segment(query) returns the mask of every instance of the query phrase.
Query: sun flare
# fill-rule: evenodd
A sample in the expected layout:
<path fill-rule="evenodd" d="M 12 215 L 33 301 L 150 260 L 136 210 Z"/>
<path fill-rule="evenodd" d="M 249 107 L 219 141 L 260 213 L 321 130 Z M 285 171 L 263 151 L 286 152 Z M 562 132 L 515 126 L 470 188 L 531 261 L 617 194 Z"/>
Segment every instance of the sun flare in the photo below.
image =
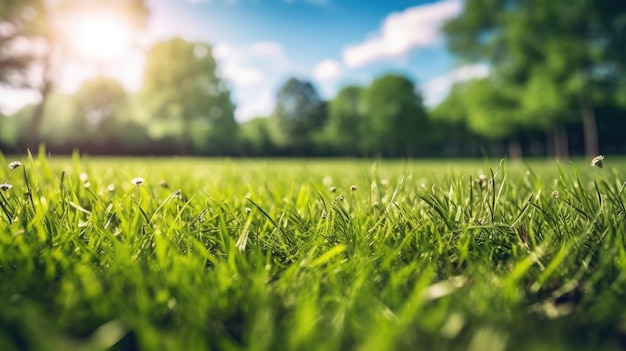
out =
<path fill-rule="evenodd" d="M 131 31 L 128 25 L 122 20 L 112 15 L 91 15 L 73 20 L 69 29 L 68 38 L 71 46 L 74 51 L 84 59 L 99 61 L 108 61 L 122 58 L 129 50 L 131 46 Z"/>

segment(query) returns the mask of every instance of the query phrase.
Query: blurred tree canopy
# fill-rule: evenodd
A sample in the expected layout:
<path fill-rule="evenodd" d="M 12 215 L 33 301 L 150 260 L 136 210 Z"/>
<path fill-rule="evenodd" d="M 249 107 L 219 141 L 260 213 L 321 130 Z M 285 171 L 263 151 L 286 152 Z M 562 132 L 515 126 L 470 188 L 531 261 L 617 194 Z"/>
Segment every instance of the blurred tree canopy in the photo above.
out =
<path fill-rule="evenodd" d="M 609 98 L 624 71 L 626 22 L 626 3 L 622 0 L 574 0 L 565 2 L 536 0 L 467 0 L 462 14 L 446 24 L 444 29 L 448 37 L 450 50 L 467 61 L 489 63 L 492 68 L 491 73 L 502 88 L 517 91 L 512 97 L 523 111 L 525 119 L 542 119 L 542 123 L 552 130 L 562 128 L 563 124 L 571 121 L 571 116 L 578 115 L 582 122 L 587 156 L 598 154 L 598 145 L 595 109 L 598 102 Z"/>
<path fill-rule="evenodd" d="M 144 0 L 97 0 L 93 1 L 67 0 L 50 1 L 44 0 L 0 0 L 0 24 L 4 29 L 0 35 L 0 83 L 36 89 L 40 95 L 40 101 L 32 110 L 25 138 L 23 138 L 24 146 L 36 149 L 39 138 L 38 134 L 41 126 L 49 96 L 53 91 L 67 44 L 58 29 L 59 23 L 67 13 L 87 10 L 92 12 L 105 11 L 113 11 L 128 17 L 135 28 L 143 28 L 147 22 L 148 10 Z M 38 78 L 33 80 L 28 78 L 28 72 L 40 72 Z"/>
<path fill-rule="evenodd" d="M 144 0 L 81 1 L 77 0 L 0 0 L 0 85 L 17 87 L 28 86 L 41 93 L 41 101 L 10 116 L 0 116 L 0 151 L 23 152 L 44 142 L 51 152 L 66 153 L 75 149 L 94 154 L 166 154 L 269 156 L 356 156 L 415 157 L 505 155 L 553 155 L 565 157 L 570 153 L 626 152 L 621 131 L 626 127 L 626 2 L 614 0 L 573 0 L 567 4 L 536 0 L 466 0 L 464 12 L 445 26 L 450 48 L 462 61 L 489 65 L 489 77 L 455 83 L 445 101 L 433 108 L 425 108 L 418 86 L 410 79 L 400 74 L 382 74 L 368 84 L 345 86 L 325 102 L 311 82 L 293 77 L 287 79 L 277 92 L 275 106 L 270 116 L 256 118 L 239 125 L 235 119 L 230 89 L 220 77 L 210 44 L 189 42 L 179 38 L 156 43 L 147 49 L 144 82 L 139 92 L 127 92 L 119 82 L 102 76 L 85 82 L 75 94 L 65 95 L 56 90 L 56 77 L 67 48 L 67 41 L 55 27 L 65 13 L 82 10 L 122 12 L 139 29 L 145 25 L 149 14 Z"/>
<path fill-rule="evenodd" d="M 359 86 L 346 86 L 340 90 L 334 98 L 329 103 L 329 120 L 327 129 L 328 139 L 335 144 L 334 146 L 344 154 L 354 156 L 362 155 L 368 151 L 364 150 L 362 140 L 367 137 L 368 132 L 366 120 L 364 97 L 363 96 L 363 88 Z"/>
<path fill-rule="evenodd" d="M 127 93 L 121 84 L 117 81 L 109 78 L 101 77 L 84 82 L 80 89 L 76 94 L 74 99 L 76 107 L 75 113 L 83 126 L 85 131 L 92 130 L 97 130 L 100 125 L 108 120 L 115 119 L 119 119 L 119 113 L 126 103 Z"/>
<path fill-rule="evenodd" d="M 243 145 L 243 154 L 251 156 L 270 156 L 275 154 L 278 152 L 279 138 L 277 135 L 281 133 L 281 132 L 274 118 L 264 117 L 256 117 L 241 126 L 241 136 Z"/>
<path fill-rule="evenodd" d="M 541 130 L 540 126 L 543 120 L 529 117 L 521 107 L 517 94 L 517 90 L 512 87 L 499 85 L 491 76 L 486 78 L 475 79 L 455 84 L 448 96 L 433 112 L 433 116 L 442 120 L 455 123 L 461 122 L 472 132 L 494 141 L 507 140 L 509 156 L 513 158 L 521 158 L 522 154 L 520 142 L 520 135 L 527 131 Z"/>
<path fill-rule="evenodd" d="M 84 83 L 73 98 L 73 108 L 71 128 L 75 131 L 73 141 L 80 145 L 91 143 L 98 145 L 102 145 L 110 136 L 120 132 L 116 126 L 125 122 L 125 115 L 127 107 L 127 93 L 123 87 L 118 81 L 108 78 L 101 77 L 90 80 Z"/>
<path fill-rule="evenodd" d="M 142 104 L 146 107 L 150 117 L 149 123 L 153 133 L 163 136 L 174 135 L 180 140 L 179 153 L 188 154 L 210 150 L 219 154 L 232 152 L 236 147 L 236 142 L 238 126 L 234 118 L 234 106 L 231 101 L 229 89 L 217 75 L 217 66 L 212 54 L 211 46 L 204 43 L 191 43 L 178 38 L 158 43 L 148 51 L 142 95 Z"/>
<path fill-rule="evenodd" d="M 36 53 L 28 50 L 23 45 L 25 40 L 37 39 L 45 33 L 45 27 L 44 19 L 46 15 L 46 10 L 45 1 L 41 0 L 25 0 L 21 1 L 7 0 L 0 0 L 0 27 L 4 28 L 0 32 L 0 84 L 16 87 L 27 87 L 29 83 L 26 77 L 27 70 L 37 59 Z"/>
<path fill-rule="evenodd" d="M 393 74 L 388 74 L 374 80 L 364 91 L 364 101 L 365 117 L 362 122 L 362 135 L 366 137 L 361 143 L 368 153 L 381 153 L 385 155 L 402 155 L 407 156 L 414 155 L 418 148 L 427 144 L 426 140 L 429 134 L 429 121 L 421 97 L 417 92 L 414 83 L 404 76 Z"/>
<path fill-rule="evenodd" d="M 315 133 L 323 128 L 327 120 L 326 103 L 319 95 L 312 83 L 292 77 L 286 81 L 284 85 L 279 89 L 277 96 L 277 101 L 272 116 L 277 120 L 283 135 L 286 145 L 294 150 L 296 154 L 303 154 L 310 145 L 313 139 Z"/>

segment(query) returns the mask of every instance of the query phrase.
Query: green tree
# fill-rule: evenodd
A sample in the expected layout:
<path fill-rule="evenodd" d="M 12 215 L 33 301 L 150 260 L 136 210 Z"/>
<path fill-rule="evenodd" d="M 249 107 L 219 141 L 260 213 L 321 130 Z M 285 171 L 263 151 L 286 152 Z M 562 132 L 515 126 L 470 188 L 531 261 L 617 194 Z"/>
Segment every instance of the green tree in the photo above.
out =
<path fill-rule="evenodd" d="M 337 149 L 338 153 L 342 155 L 357 155 L 365 151 L 362 141 L 367 137 L 367 130 L 365 127 L 366 118 L 365 111 L 365 106 L 363 98 L 363 88 L 358 86 L 348 86 L 341 89 L 333 99 L 329 103 L 328 111 L 329 119 L 327 130 L 328 137 Z"/>
<path fill-rule="evenodd" d="M 212 47 L 205 43 L 191 43 L 179 38 L 155 44 L 148 52 L 145 73 L 145 78 L 142 95 L 151 117 L 150 123 L 156 128 L 161 127 L 163 136 L 174 135 L 180 138 L 179 153 L 189 155 L 192 151 L 207 153 L 226 153 L 235 148 L 238 126 L 234 118 L 234 106 L 231 101 L 229 89 L 217 74 L 217 66 L 212 54 Z"/>
<path fill-rule="evenodd" d="M 595 110 L 596 103 L 612 92 L 618 78 L 624 69 L 623 63 L 626 59 L 626 51 L 623 50 L 626 30 L 626 2 L 619 0 L 574 0 L 566 2 L 535 0 L 467 0 L 462 15 L 448 22 L 444 28 L 448 36 L 451 51 L 472 62 L 488 62 L 492 67 L 492 74 L 501 85 L 517 90 L 516 100 L 527 113 L 526 118 L 540 119 L 551 130 L 556 130 L 555 135 L 563 135 L 563 126 L 570 121 L 572 115 L 577 115 L 583 126 L 586 152 L 589 156 L 597 154 L 598 146 Z"/>
<path fill-rule="evenodd" d="M 16 50 L 17 41 L 24 40 L 36 39 L 44 33 L 44 28 L 42 21 L 46 14 L 45 1 L 39 0 L 24 0 L 20 1 L 8 0 L 0 0 L 0 27 L 4 28 L 0 32 L 0 84 L 18 87 L 24 87 L 29 85 L 26 76 L 27 70 L 30 66 L 37 58 L 34 53 L 21 50 Z"/>
<path fill-rule="evenodd" d="M 414 155 L 419 152 L 419 148 L 427 146 L 429 142 L 429 123 L 421 96 L 417 93 L 414 83 L 402 75 L 388 74 L 374 80 L 363 92 L 364 106 L 364 112 L 367 117 L 361 124 L 362 146 L 365 151 L 380 153 L 388 155 Z"/>
<path fill-rule="evenodd" d="M 28 87 L 37 90 L 41 97 L 39 102 L 33 109 L 28 121 L 27 135 L 24 140 L 25 146 L 35 149 L 38 143 L 38 135 L 50 95 L 53 91 L 60 64 L 64 62 L 67 41 L 58 30 L 58 19 L 67 13 L 81 11 L 95 13 L 106 11 L 110 11 L 127 16 L 134 28 L 141 28 L 145 26 L 148 14 L 148 10 L 144 0 L 103 0 L 91 1 L 61 0 L 57 1 L 37 0 L 0 0 L 0 25 L 4 30 L 0 31 L 0 84 L 7 83 L 16 86 Z M 36 71 L 30 69 L 35 65 L 39 68 L 36 72 L 41 72 L 37 80 L 28 79 L 26 73 Z M 23 43 L 18 50 L 14 44 L 19 41 Z M 32 45 L 23 45 L 25 42 Z"/>
<path fill-rule="evenodd" d="M 45 0 L 25 0 L 21 1 L 5 0 L 0 0 L 0 27 L 5 28 L 0 33 L 0 85 L 6 85 L 17 88 L 37 88 L 43 96 L 47 97 L 52 87 L 44 82 L 39 86 L 33 87 L 27 76 L 29 68 L 43 60 L 44 77 L 49 77 L 45 58 L 38 56 L 36 52 L 24 50 L 24 44 L 18 50 L 18 42 L 50 42 L 52 38 L 49 23 L 45 20 L 49 17 Z M 33 127 L 33 123 L 40 122 L 45 99 L 41 100 L 40 106 L 30 110 L 32 115 L 28 116 L 31 127 L 26 130 L 28 138 L 18 137 L 22 141 L 34 146 L 39 125 Z M 34 117 L 39 117 L 35 122 Z"/>
<path fill-rule="evenodd" d="M 434 112 L 433 115 L 452 122 L 460 122 L 468 126 L 469 130 L 492 141 L 508 141 L 508 153 L 511 158 L 521 158 L 522 154 L 520 139 L 523 132 L 533 130 L 541 120 L 527 118 L 527 114 L 520 106 L 520 101 L 517 97 L 517 91 L 500 86 L 492 77 L 481 78 L 455 84 L 448 96 Z"/>
<path fill-rule="evenodd" d="M 274 119 L 267 117 L 257 117 L 244 123 L 241 128 L 242 139 L 246 155 L 255 156 L 265 156 L 272 155 L 276 150 L 276 140 L 275 132 L 276 128 Z"/>
<path fill-rule="evenodd" d="M 433 109 L 429 111 L 429 118 L 434 128 L 434 133 L 441 152 L 440 155 L 452 156 L 465 155 L 473 155 L 478 154 L 479 148 L 479 134 L 470 128 L 468 124 L 468 112 L 465 106 L 465 90 L 468 81 L 454 84 L 446 98 L 438 105 Z"/>
<path fill-rule="evenodd" d="M 118 81 L 108 78 L 101 77 L 84 82 L 79 90 L 73 98 L 74 102 L 74 107 L 73 130 L 74 138 L 83 142 L 90 141 L 97 143 L 108 139 L 115 131 L 115 126 L 122 122 L 127 103 L 127 93 L 124 88 Z"/>
<path fill-rule="evenodd" d="M 289 78 L 277 93 L 277 101 L 272 116 L 276 119 L 288 147 L 298 154 L 307 153 L 307 147 L 311 146 L 312 140 L 315 133 L 322 129 L 325 125 L 327 118 L 326 104 L 317 92 L 314 86 L 310 82 L 293 78 Z"/>

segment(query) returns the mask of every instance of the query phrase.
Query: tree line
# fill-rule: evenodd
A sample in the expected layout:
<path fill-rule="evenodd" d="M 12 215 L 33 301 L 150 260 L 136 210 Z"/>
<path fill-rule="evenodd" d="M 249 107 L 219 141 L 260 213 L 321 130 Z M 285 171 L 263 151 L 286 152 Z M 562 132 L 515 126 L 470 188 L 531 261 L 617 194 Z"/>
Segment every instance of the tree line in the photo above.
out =
<path fill-rule="evenodd" d="M 434 108 L 426 108 L 416 83 L 401 74 L 390 73 L 377 77 L 366 86 L 344 86 L 332 99 L 324 100 L 310 81 L 296 77 L 288 78 L 276 93 L 276 105 L 270 116 L 260 116 L 244 123 L 236 123 L 229 85 L 220 78 L 210 43 L 189 42 L 178 38 L 157 43 L 147 50 L 143 86 L 139 92 L 130 94 L 116 81 L 102 76 L 85 82 L 75 94 L 65 95 L 56 92 L 51 58 L 55 52 L 56 39 L 45 26 L 48 9 L 45 1 L 28 0 L 22 2 L 4 1 L 0 7 L 0 23 L 9 23 L 15 30 L 0 33 L 0 48 L 20 38 L 48 41 L 47 50 L 40 56 L 19 55 L 7 50 L 0 50 L 0 82 L 19 87 L 33 63 L 43 67 L 42 77 L 36 86 L 42 97 L 40 103 L 25 108 L 11 116 L 0 116 L 0 150 L 4 152 L 23 152 L 44 143 L 50 152 L 70 152 L 75 149 L 91 154 L 282 156 L 422 157 L 504 155 L 519 157 L 523 155 L 567 157 L 571 154 L 624 153 L 626 148 L 621 131 L 626 127 L 626 86 L 624 71 L 626 60 L 626 3 L 618 0 L 576 0 L 566 4 L 536 0 L 467 0 L 462 14 L 448 22 L 443 28 L 450 50 L 462 64 L 481 63 L 491 67 L 488 77 L 456 83 L 445 100 Z M 123 10 L 133 14 L 141 25 L 148 14 L 142 0 L 125 2 Z M 22 12 L 34 10 L 40 16 L 29 16 L 33 23 L 23 20 Z"/>

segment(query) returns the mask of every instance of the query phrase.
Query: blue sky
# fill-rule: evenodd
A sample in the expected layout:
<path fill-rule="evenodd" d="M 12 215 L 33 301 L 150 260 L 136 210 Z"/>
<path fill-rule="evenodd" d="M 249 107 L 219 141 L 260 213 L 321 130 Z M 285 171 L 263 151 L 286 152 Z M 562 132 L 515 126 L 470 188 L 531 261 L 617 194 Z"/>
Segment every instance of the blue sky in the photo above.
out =
<path fill-rule="evenodd" d="M 290 76 L 311 80 L 324 98 L 332 98 L 341 87 L 351 84 L 367 85 L 373 78 L 389 72 L 402 73 L 414 80 L 421 90 L 429 106 L 442 100 L 452 82 L 487 74 L 486 66 L 459 66 L 454 58 L 446 52 L 444 39 L 439 30 L 444 21 L 459 14 L 464 6 L 462 0 L 398 0 L 376 1 L 339 0 L 146 0 L 151 12 L 149 27 L 144 39 L 145 44 L 178 36 L 191 41 L 203 41 L 213 45 L 221 76 L 229 83 L 234 101 L 237 106 L 236 117 L 239 121 L 245 121 L 257 116 L 269 115 L 274 105 L 274 98 L 281 84 Z M 137 90 L 141 84 L 142 59 L 137 56 L 126 60 L 110 70 L 110 75 L 118 78 L 131 90 Z M 69 93 L 77 89 L 81 78 L 87 78 L 92 71 L 85 69 L 79 72 L 75 64 L 65 72 L 65 81 L 60 84 L 61 90 Z M 7 105 L 7 100 L 0 98 L 0 107 Z"/>

